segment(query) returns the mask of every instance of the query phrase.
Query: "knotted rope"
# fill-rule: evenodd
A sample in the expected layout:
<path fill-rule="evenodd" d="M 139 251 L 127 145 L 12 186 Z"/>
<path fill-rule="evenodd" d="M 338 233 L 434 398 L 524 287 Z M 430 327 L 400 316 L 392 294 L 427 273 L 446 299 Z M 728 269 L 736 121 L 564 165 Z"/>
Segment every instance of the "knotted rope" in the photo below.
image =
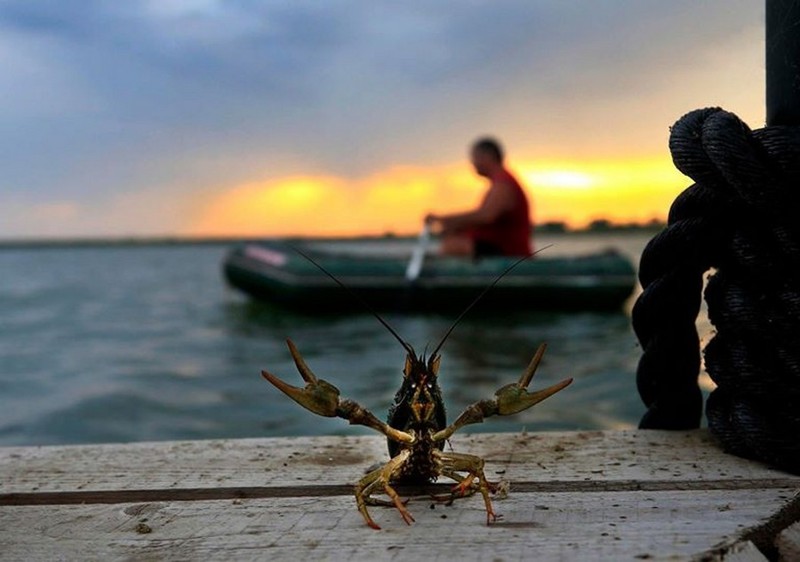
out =
<path fill-rule="evenodd" d="M 710 320 L 717 331 L 703 351 L 707 373 L 717 385 L 705 406 L 710 430 L 730 453 L 758 459 L 800 474 L 800 127 L 770 127 L 752 131 L 734 115 L 716 107 L 690 112 L 673 126 L 669 145 L 676 167 L 696 182 L 677 197 L 670 210 L 667 228 L 652 239 L 641 256 L 639 276 L 643 291 L 633 309 L 633 327 L 644 351 L 636 373 L 639 392 L 648 409 L 640 423 L 641 428 L 684 429 L 699 427 L 703 403 L 697 381 L 700 364 L 700 348 L 695 322 L 699 310 L 704 274 L 714 268 L 704 291 Z"/>

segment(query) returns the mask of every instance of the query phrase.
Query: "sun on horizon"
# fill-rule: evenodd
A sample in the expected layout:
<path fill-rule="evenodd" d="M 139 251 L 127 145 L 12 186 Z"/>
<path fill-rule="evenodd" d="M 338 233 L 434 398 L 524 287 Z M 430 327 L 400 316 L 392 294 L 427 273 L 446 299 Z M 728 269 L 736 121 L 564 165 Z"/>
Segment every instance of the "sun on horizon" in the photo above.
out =
<path fill-rule="evenodd" d="M 426 212 L 452 212 L 470 209 L 478 204 L 486 187 L 485 181 L 475 175 L 466 162 L 437 166 L 397 166 L 360 178 L 348 179 L 331 175 L 295 175 L 221 188 L 213 191 L 200 202 L 184 233 L 190 236 L 347 236 L 418 233 Z M 598 218 L 617 223 L 644 223 L 665 218 L 672 200 L 691 182 L 675 169 L 668 156 L 622 159 L 574 160 L 518 160 L 508 164 L 523 185 L 532 202 L 533 223 L 562 222 L 571 228 L 582 228 Z"/>

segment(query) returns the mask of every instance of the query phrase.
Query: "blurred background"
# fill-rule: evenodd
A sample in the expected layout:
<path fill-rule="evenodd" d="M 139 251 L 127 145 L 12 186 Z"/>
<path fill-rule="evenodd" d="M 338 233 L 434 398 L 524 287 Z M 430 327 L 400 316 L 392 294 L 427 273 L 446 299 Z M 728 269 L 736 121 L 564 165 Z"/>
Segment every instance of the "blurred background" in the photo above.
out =
<path fill-rule="evenodd" d="M 530 1 L 403 3 L 348 1 L 333 3 L 169 0 L 120 3 L 87 1 L 35 2 L 5 0 L 0 12 L 0 274 L 0 446 L 359 432 L 342 421 L 318 418 L 286 399 L 259 377 L 261 368 L 298 381 L 283 339 L 291 335 L 314 370 L 382 417 L 399 383 L 404 353 L 395 340 L 370 315 L 331 316 L 300 314 L 247 299 L 225 287 L 219 267 L 235 240 L 298 236 L 364 253 L 410 253 L 424 213 L 460 211 L 475 206 L 485 188 L 467 162 L 468 144 L 478 136 L 491 133 L 505 144 L 509 168 L 518 175 L 532 202 L 537 246 L 553 243 L 548 253 L 568 256 L 614 247 L 634 261 L 665 219 L 671 200 L 691 182 L 672 167 L 667 146 L 670 124 L 690 109 L 719 104 L 758 128 L 764 121 L 763 5 L 749 0 L 560 2 Z M 474 430 L 528 430 L 633 427 L 643 411 L 633 380 L 640 351 L 630 327 L 630 302 L 615 313 L 521 313 L 466 317 L 445 346 L 441 380 L 450 415 L 518 377 L 540 340 L 550 343 L 538 385 L 573 375 L 577 382 L 557 397 L 513 418 L 493 420 Z M 389 314 L 386 319 L 417 348 L 440 338 L 454 319 L 436 314 Z M 701 317 L 701 336 L 711 330 Z"/>

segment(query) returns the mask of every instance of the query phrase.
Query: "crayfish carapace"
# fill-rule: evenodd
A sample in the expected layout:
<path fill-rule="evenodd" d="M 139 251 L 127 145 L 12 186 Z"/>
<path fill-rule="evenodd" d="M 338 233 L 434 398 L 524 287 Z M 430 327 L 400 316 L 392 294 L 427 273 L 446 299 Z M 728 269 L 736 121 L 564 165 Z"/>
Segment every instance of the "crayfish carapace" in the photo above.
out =
<path fill-rule="evenodd" d="M 482 422 L 485 418 L 496 415 L 511 415 L 522 411 L 553 395 L 572 383 L 571 377 L 537 392 L 529 392 L 527 388 L 545 352 L 546 344 L 541 344 L 518 382 L 501 387 L 492 398 L 479 401 L 467 407 L 452 424 L 447 425 L 444 405 L 438 382 L 438 375 L 441 357 L 438 352 L 460 319 L 496 282 L 520 261 L 513 264 L 476 298 L 461 314 L 429 357 L 420 356 L 378 315 L 367 307 L 401 344 L 407 352 L 401 386 L 396 394 L 386 423 L 354 401 L 341 398 L 338 388 L 324 380 L 318 379 L 305 362 L 293 342 L 287 339 L 288 346 L 297 368 L 306 384 L 303 388 L 292 386 L 269 372 L 262 370 L 262 376 L 303 407 L 321 416 L 345 418 L 351 423 L 373 428 L 386 436 L 391 459 L 385 465 L 366 474 L 355 486 L 355 496 L 358 509 L 370 527 L 380 529 L 368 512 L 367 505 L 394 505 L 407 525 L 415 520 L 393 487 L 393 483 L 429 483 L 444 475 L 458 483 L 452 489 L 452 497 L 467 495 L 479 491 L 484 499 L 488 525 L 497 519 L 489 496 L 495 485 L 487 481 L 484 472 L 484 460 L 478 456 L 444 451 L 444 443 L 454 432 L 466 425 Z M 373 499 L 371 494 L 383 492 L 390 498 L 389 502 Z M 341 285 L 339 281 L 318 264 L 311 261 Z"/>

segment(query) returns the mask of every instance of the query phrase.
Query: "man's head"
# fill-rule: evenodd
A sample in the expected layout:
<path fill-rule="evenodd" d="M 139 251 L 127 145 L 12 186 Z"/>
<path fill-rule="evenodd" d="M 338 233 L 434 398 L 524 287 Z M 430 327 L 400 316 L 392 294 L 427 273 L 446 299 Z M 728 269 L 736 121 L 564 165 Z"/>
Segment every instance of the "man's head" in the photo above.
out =
<path fill-rule="evenodd" d="M 498 168 L 502 167 L 504 155 L 502 148 L 497 140 L 489 137 L 485 137 L 479 139 L 473 143 L 470 155 L 472 164 L 479 175 L 486 177 L 490 177 Z"/>

